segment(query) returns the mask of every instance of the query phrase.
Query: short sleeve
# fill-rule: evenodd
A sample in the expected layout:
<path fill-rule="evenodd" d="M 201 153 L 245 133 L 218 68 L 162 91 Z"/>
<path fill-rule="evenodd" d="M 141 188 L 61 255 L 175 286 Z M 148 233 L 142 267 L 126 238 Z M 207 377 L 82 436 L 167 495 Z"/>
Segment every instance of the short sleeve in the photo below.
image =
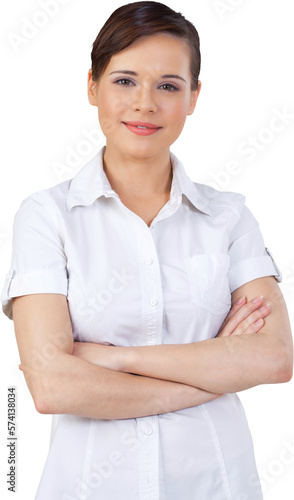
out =
<path fill-rule="evenodd" d="M 282 282 L 282 275 L 274 259 L 272 254 L 266 246 L 257 221 L 246 205 L 244 205 L 241 210 L 238 221 L 231 231 L 229 246 L 230 266 L 228 274 L 231 292 L 247 282 L 261 277 L 270 276 L 274 276 L 278 282 Z"/>
<path fill-rule="evenodd" d="M 12 253 L 11 265 L 7 274 L 1 296 L 2 309 L 9 319 L 13 319 L 12 310 L 12 298 L 24 295 L 42 293 L 57 293 L 67 295 L 68 283 L 68 277 L 66 264 L 67 260 L 65 255 L 63 242 L 58 230 L 47 208 L 35 199 L 31 195 L 22 202 L 15 216 L 13 226 Z"/>

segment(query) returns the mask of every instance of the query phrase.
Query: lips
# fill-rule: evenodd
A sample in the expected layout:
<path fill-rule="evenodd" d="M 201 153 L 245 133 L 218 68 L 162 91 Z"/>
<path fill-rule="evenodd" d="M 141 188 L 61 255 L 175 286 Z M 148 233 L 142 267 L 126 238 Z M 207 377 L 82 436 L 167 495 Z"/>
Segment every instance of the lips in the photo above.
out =
<path fill-rule="evenodd" d="M 123 122 L 123 123 L 126 127 L 129 130 L 137 135 L 148 136 L 146 135 L 151 135 L 159 131 L 162 127 L 156 125 L 148 122 L 131 121 L 129 122 Z"/>
<path fill-rule="evenodd" d="M 128 122 L 122 122 L 124 123 L 131 126 L 139 127 L 144 128 L 155 129 L 162 128 L 158 126 L 151 123 L 145 122 L 134 121 L 130 121 Z"/>

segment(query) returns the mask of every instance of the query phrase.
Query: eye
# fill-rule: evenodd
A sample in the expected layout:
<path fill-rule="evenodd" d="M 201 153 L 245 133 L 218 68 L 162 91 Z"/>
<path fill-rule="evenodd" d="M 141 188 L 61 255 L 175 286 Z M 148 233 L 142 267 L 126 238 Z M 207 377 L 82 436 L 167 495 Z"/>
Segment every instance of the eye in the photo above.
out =
<path fill-rule="evenodd" d="M 163 84 L 159 87 L 162 88 L 164 89 L 162 90 L 165 90 L 169 92 L 172 92 L 180 90 L 176 87 L 176 86 L 172 84 L 166 83 L 167 84 Z"/>
<path fill-rule="evenodd" d="M 126 78 L 122 78 L 117 80 L 113 83 L 123 86 L 129 86 L 133 85 L 133 82 L 130 80 Z"/>

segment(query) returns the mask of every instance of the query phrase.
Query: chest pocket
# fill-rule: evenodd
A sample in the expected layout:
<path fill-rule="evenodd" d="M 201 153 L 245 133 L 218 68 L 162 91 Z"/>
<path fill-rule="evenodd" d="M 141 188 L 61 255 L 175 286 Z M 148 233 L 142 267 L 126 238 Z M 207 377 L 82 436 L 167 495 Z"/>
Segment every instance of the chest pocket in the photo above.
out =
<path fill-rule="evenodd" d="M 230 260 L 229 255 L 224 253 L 219 254 L 213 253 L 208 254 L 199 254 L 185 259 L 186 270 L 187 272 L 192 301 L 195 304 L 208 310 L 215 315 L 222 314 L 229 310 L 231 306 L 231 295 L 227 273 L 229 269 L 229 264 Z"/>

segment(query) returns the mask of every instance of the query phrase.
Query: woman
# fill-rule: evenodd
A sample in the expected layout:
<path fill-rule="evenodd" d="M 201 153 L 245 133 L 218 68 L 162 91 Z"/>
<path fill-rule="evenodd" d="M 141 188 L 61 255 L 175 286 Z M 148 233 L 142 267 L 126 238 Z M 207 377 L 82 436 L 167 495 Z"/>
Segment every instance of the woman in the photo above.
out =
<path fill-rule="evenodd" d="M 244 195 L 221 191 L 191 181 L 180 162 L 169 150 L 181 133 L 187 116 L 193 113 L 202 86 L 198 79 L 200 67 L 199 38 L 195 27 L 181 15 L 162 4 L 154 2 L 138 2 L 118 8 L 107 21 L 93 44 L 91 69 L 88 75 L 88 93 L 90 104 L 98 107 L 100 125 L 106 137 L 106 146 L 71 180 L 33 194 L 24 200 L 15 218 L 12 261 L 2 296 L 3 310 L 14 322 L 22 369 L 38 412 L 53 414 L 50 449 L 36 497 L 40 500 L 118 499 L 123 500 L 260 500 L 262 495 L 256 468 L 251 437 L 243 409 L 236 392 L 261 384 L 288 382 L 292 376 L 292 337 L 285 303 L 277 283 L 282 279 L 270 253 L 265 247 L 257 222 L 245 204 Z"/>

